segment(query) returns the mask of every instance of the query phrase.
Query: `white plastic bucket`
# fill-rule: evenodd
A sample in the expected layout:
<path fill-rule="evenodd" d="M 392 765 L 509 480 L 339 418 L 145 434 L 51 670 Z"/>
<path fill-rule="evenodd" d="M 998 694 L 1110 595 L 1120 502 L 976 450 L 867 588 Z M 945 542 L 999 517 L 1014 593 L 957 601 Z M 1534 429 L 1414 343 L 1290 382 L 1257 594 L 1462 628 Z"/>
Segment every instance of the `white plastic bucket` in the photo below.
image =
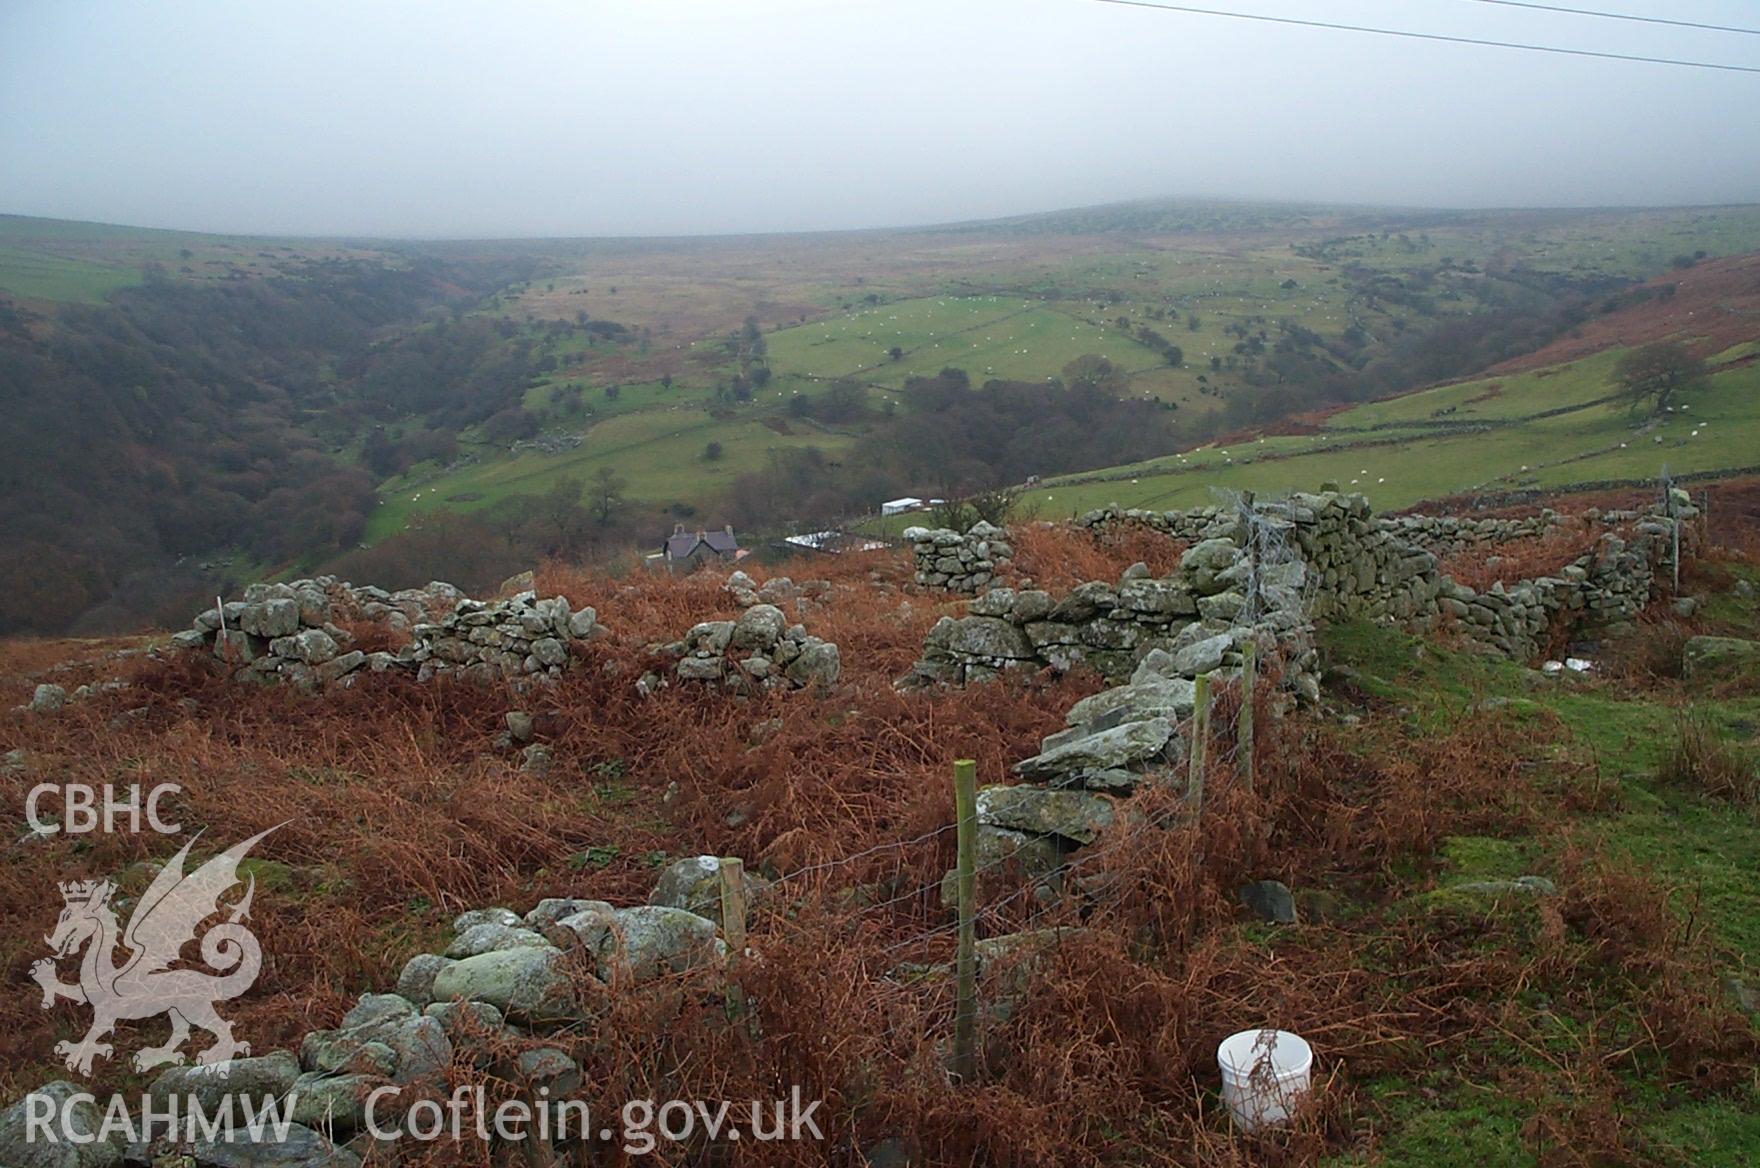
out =
<path fill-rule="evenodd" d="M 1217 1058 L 1221 1074 L 1223 1098 L 1236 1125 L 1247 1132 L 1285 1122 L 1309 1089 L 1313 1053 L 1307 1041 L 1290 1032 L 1259 1028 L 1232 1034 L 1218 1045 Z"/>

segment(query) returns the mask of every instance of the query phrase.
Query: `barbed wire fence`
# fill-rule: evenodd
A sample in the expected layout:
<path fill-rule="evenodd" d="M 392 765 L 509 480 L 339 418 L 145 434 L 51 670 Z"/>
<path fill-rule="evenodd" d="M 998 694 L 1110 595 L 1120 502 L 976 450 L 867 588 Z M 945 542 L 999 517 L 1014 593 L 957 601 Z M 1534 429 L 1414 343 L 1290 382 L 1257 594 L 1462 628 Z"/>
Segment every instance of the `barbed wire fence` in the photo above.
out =
<path fill-rule="evenodd" d="M 946 760 L 955 774 L 954 821 L 902 840 L 884 842 L 779 875 L 761 900 L 739 908 L 752 916 L 738 931 L 756 946 L 784 940 L 836 943 L 822 931 L 842 927 L 867 966 L 876 993 L 923 997 L 954 992 L 953 1078 L 970 1078 L 974 948 L 978 936 L 999 937 L 1089 919 L 1118 907 L 1134 888 L 1113 869 L 1120 858 L 1143 842 L 1140 834 L 1182 825 L 1193 829 L 1201 850 L 1207 786 L 1220 776 L 1253 790 L 1255 709 L 1265 696 L 1262 680 L 1276 680 L 1289 654 L 1306 652 L 1309 617 L 1319 581 L 1302 556 L 1287 509 L 1261 506 L 1251 492 L 1219 492 L 1218 513 L 1233 517 L 1235 539 L 1242 549 L 1241 610 L 1230 625 L 1251 630 L 1240 642 L 1240 665 L 1197 678 L 1193 712 L 1178 724 L 1179 749 L 1141 778 L 1141 785 L 1169 787 L 1179 794 L 1183 810 L 1173 825 L 1126 811 L 1093 842 L 1066 850 L 1054 872 L 1034 872 L 1008 847 L 993 848 L 987 860 L 960 865 L 981 825 L 970 788 L 972 764 Z M 1015 885 L 997 889 L 993 877 L 1013 874 Z M 965 845 L 949 856 L 947 845 L 965 835 Z M 802 912 L 801 906 L 816 902 L 830 912 Z"/>

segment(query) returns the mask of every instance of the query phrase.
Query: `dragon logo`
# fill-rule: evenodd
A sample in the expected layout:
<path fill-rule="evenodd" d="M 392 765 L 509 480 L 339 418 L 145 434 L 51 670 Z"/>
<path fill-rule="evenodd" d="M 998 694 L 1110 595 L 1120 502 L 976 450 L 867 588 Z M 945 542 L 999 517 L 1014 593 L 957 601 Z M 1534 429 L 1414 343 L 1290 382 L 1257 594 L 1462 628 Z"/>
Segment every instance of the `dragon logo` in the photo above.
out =
<path fill-rule="evenodd" d="M 165 1045 L 138 1050 L 133 1061 L 137 1071 L 185 1061 L 180 1048 L 189 1037 L 192 1025 L 212 1034 L 216 1040 L 194 1060 L 206 1066 L 250 1053 L 248 1044 L 234 1040 L 230 1025 L 215 1011 L 216 1004 L 240 996 L 252 986 L 262 965 L 259 943 L 245 925 L 254 891 L 254 875 L 239 901 L 223 909 L 219 897 L 240 881 L 238 865 L 252 847 L 277 828 L 270 828 L 214 857 L 186 876 L 182 868 L 193 838 L 162 869 L 139 900 L 121 933 L 110 901 L 116 890 L 110 880 L 61 883 L 65 906 L 53 931 L 44 939 L 54 954 L 32 965 L 32 976 L 42 988 L 44 1009 L 62 997 L 93 1007 L 92 1025 L 78 1043 L 62 1041 L 56 1048 L 70 1070 L 89 1077 L 95 1056 L 111 1057 L 113 1047 L 104 1040 L 118 1023 L 167 1014 L 173 1031 Z M 201 960 L 220 974 L 174 967 L 204 921 L 222 910 L 227 916 L 201 934 Z M 77 985 L 59 982 L 55 962 L 84 948 Z M 114 959 L 118 942 L 130 952 L 119 967 Z"/>

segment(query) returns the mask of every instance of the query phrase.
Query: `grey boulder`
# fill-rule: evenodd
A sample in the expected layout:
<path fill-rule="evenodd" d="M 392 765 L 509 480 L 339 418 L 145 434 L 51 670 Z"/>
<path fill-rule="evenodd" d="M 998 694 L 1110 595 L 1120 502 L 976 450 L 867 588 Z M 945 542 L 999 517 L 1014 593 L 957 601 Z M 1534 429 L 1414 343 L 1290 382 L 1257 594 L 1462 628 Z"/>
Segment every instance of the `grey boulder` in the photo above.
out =
<path fill-rule="evenodd" d="M 682 972 L 725 956 L 725 945 L 717 938 L 714 924 L 705 918 L 682 909 L 649 904 L 615 911 L 613 929 L 600 948 L 600 976 L 609 982 L 615 979 L 645 980 L 667 972 Z"/>
<path fill-rule="evenodd" d="M 1114 807 L 1110 799 L 1079 790 L 1050 790 L 1029 786 L 992 786 L 981 789 L 977 795 L 977 820 L 980 825 L 1004 828 L 1039 835 L 1055 835 L 1079 844 L 1091 843 L 1114 819 Z"/>
<path fill-rule="evenodd" d="M 576 1016 L 572 981 L 564 971 L 561 951 L 554 948 L 522 947 L 498 950 L 459 960 L 439 973 L 433 986 L 434 1000 L 443 1002 L 457 999 L 486 1002 L 496 1007 L 507 1018 L 518 1021 L 560 1021 Z"/>
<path fill-rule="evenodd" d="M 1121 768 L 1150 759 L 1162 753 L 1174 732 L 1173 724 L 1166 718 L 1156 717 L 1128 723 L 1058 745 L 1052 749 L 1017 763 L 1012 770 L 1025 778 L 1039 779 L 1091 769 Z"/>
<path fill-rule="evenodd" d="M 190 1160 L 207 1168 L 359 1168 L 361 1160 L 354 1152 L 336 1145 L 320 1133 L 302 1124 L 290 1124 L 283 1133 L 262 1128 L 254 1134 L 245 1128 L 218 1140 L 200 1140 L 189 1146 Z"/>
<path fill-rule="evenodd" d="M 9 1168 L 116 1168 L 122 1163 L 123 1150 L 119 1144 L 95 1140 L 103 1120 L 103 1111 L 93 1100 L 72 1100 L 88 1089 L 60 1079 L 34 1090 L 0 1113 L 0 1163 Z M 50 1127 L 46 1135 L 32 1130 L 29 1122 L 32 1115 L 46 1117 Z"/>

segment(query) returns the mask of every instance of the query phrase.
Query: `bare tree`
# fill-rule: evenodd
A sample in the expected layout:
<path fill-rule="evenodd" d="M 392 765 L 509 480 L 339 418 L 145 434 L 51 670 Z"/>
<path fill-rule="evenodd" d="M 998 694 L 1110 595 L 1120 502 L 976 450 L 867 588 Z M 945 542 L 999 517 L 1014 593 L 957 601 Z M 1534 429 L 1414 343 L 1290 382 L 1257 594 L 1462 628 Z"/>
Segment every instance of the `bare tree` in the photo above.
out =
<path fill-rule="evenodd" d="M 628 481 L 611 466 L 602 466 L 593 473 L 589 486 L 591 508 L 599 524 L 605 527 L 623 503 Z"/>
<path fill-rule="evenodd" d="M 1650 344 L 1626 353 L 1614 367 L 1613 380 L 1634 411 L 1648 406 L 1650 414 L 1660 414 L 1669 409 L 1684 392 L 1702 387 L 1709 374 L 1707 364 L 1679 342 L 1668 341 Z"/>

